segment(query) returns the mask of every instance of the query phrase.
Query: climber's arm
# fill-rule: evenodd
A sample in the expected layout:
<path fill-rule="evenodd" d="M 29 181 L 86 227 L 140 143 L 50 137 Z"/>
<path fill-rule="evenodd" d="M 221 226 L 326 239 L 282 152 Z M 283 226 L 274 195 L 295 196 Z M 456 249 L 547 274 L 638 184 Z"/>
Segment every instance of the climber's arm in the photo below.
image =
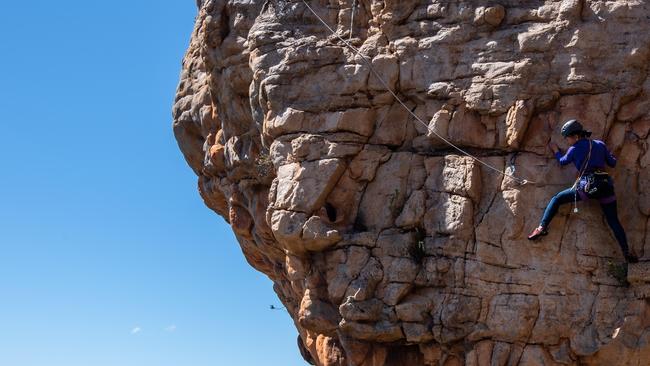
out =
<path fill-rule="evenodd" d="M 607 165 L 611 167 L 615 167 L 617 162 L 616 158 L 606 147 L 606 155 L 605 153 L 606 161 Z"/>
<path fill-rule="evenodd" d="M 573 157 L 575 149 L 572 145 L 563 156 L 562 151 L 558 149 L 555 153 L 555 157 L 561 166 L 567 165 L 573 161 Z"/>

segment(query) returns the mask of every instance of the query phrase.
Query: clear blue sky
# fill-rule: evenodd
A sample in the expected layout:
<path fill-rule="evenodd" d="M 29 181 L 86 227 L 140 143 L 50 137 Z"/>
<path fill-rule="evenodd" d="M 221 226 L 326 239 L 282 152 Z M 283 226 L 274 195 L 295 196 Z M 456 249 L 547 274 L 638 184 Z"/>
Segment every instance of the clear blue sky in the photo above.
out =
<path fill-rule="evenodd" d="M 4 2 L 0 17 L 0 366 L 203 366 L 304 365 L 296 348 L 296 330 L 286 312 L 269 310 L 269 304 L 279 305 L 269 280 L 246 265 L 235 238 L 223 220 L 204 206 L 196 190 L 196 179 L 179 152 L 171 130 L 170 111 L 180 69 L 181 58 L 188 43 L 196 13 L 195 0 L 116 0 L 110 1 L 34 0 Z"/>

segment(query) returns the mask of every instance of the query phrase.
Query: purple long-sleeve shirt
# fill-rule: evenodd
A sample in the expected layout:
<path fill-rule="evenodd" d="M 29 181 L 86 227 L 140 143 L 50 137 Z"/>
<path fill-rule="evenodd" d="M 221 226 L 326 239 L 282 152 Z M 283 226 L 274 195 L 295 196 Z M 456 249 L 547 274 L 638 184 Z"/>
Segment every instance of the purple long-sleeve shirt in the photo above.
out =
<path fill-rule="evenodd" d="M 592 141 L 592 149 L 590 159 L 584 172 L 591 172 L 595 170 L 605 168 L 605 164 L 611 167 L 616 166 L 616 159 L 607 148 L 604 142 L 598 140 L 580 139 L 567 150 L 566 154 L 562 155 L 561 150 L 554 154 L 560 165 L 566 165 L 573 162 L 576 168 L 580 172 L 589 152 L 589 141 Z"/>

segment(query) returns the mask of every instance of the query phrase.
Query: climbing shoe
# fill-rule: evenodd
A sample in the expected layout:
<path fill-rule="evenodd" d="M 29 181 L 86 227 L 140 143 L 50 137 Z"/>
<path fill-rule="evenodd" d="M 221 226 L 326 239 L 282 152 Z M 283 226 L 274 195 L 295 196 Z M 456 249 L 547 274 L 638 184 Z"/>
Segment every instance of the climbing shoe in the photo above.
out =
<path fill-rule="evenodd" d="M 530 234 L 528 236 L 528 240 L 533 240 L 537 239 L 542 236 L 544 236 L 548 234 L 548 232 L 544 227 L 540 226 L 539 226 Z"/>

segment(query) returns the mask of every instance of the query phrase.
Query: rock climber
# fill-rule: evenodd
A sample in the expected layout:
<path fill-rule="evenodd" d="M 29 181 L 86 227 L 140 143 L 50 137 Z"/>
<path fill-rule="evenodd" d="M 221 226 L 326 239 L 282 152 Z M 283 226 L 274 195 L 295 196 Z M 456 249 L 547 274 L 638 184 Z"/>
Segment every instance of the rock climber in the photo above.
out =
<path fill-rule="evenodd" d="M 528 236 L 528 240 L 534 240 L 548 234 L 548 228 L 551 221 L 557 212 L 560 205 L 594 198 L 598 200 L 607 222 L 614 234 L 628 263 L 634 263 L 639 260 L 630 253 L 625 232 L 618 218 L 616 197 L 614 193 L 613 180 L 603 170 L 606 164 L 611 167 L 616 166 L 616 160 L 603 141 L 590 139 L 591 132 L 584 129 L 581 123 L 574 119 L 564 122 L 560 133 L 571 146 L 564 155 L 555 143 L 550 143 L 549 146 L 561 166 L 573 163 L 578 171 L 578 177 L 573 186 L 558 193 L 551 199 L 545 210 L 539 226 Z M 573 211 L 577 213 L 577 204 Z"/>

